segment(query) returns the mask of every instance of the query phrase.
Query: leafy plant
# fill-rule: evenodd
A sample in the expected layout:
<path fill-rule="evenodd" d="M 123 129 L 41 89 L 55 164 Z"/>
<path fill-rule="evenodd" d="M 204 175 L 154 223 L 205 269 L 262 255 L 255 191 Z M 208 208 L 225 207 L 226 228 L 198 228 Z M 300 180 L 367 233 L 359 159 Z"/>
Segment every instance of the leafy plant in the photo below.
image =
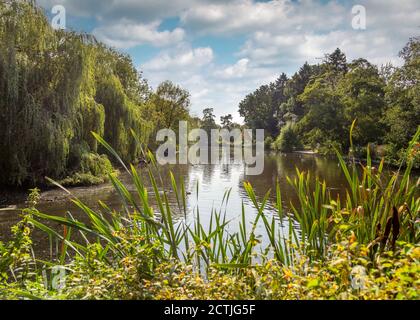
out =
<path fill-rule="evenodd" d="M 345 199 L 333 198 L 326 184 L 308 173 L 297 171 L 296 179 L 288 178 L 296 193 L 298 201 L 290 203 L 289 210 L 282 205 L 282 193 L 278 184 L 275 191 L 277 216 L 266 214 L 270 190 L 259 200 L 249 182 L 244 183 L 245 193 L 258 211 L 250 225 L 246 221 L 246 213 L 243 205 L 237 233 L 231 233 L 223 206 L 227 207 L 230 191 L 225 192 L 220 210 L 213 210 L 207 228 L 201 223 L 198 209 L 193 223 L 173 218 L 177 212 L 186 215 L 186 193 L 182 180 L 178 184 L 173 174 L 169 174 L 170 190 L 165 189 L 155 160 L 151 152 L 141 152 L 151 160 L 143 176 L 134 165 L 127 166 L 112 147 L 100 135 L 94 134 L 99 144 L 117 159 L 131 177 L 135 189 L 134 194 L 115 176 L 110 173 L 109 178 L 123 205 L 123 212 L 116 212 L 100 201 L 100 210 L 94 210 L 75 197 L 72 201 L 86 214 L 88 222 L 79 221 L 69 214 L 65 217 L 49 215 L 35 209 L 37 193 L 33 193 L 24 219 L 15 228 L 16 240 L 7 246 L 1 245 L 3 277 L 10 270 L 14 270 L 13 281 L 2 280 L 2 295 L 11 298 L 40 298 L 44 297 L 88 299 L 220 298 L 227 299 L 257 298 L 264 299 L 316 299 L 395 298 L 414 299 L 418 296 L 419 208 L 418 185 L 410 180 L 411 165 L 407 167 L 402 175 L 398 172 L 388 178 L 383 172 L 383 161 L 377 169 L 373 168 L 369 155 L 366 166 L 359 164 L 351 156 L 349 165 L 338 152 L 338 158 L 349 185 Z M 48 262 L 31 259 L 30 225 L 45 231 L 56 244 L 55 258 Z M 42 274 L 41 269 L 52 271 L 57 266 L 67 271 L 64 289 L 43 282 L 54 277 Z M 168 194 L 171 190 L 176 196 L 178 206 L 172 207 L 168 204 Z M 261 243 L 257 226 L 262 226 L 268 240 L 268 244 Z M 363 276 L 364 286 L 355 286 L 353 278 Z M 51 222 L 62 225 L 62 232 L 49 226 Z M 409 146 L 413 148 L 420 135 L 420 129 Z M 147 189 L 144 179 L 149 179 L 151 188 Z M 292 225 L 294 220 L 299 225 L 298 230 Z M 150 205 L 151 196 L 157 205 Z M 79 241 L 71 235 L 80 234 Z M 40 270 L 34 262 L 43 266 Z M 70 194 L 68 190 L 56 184 Z"/>

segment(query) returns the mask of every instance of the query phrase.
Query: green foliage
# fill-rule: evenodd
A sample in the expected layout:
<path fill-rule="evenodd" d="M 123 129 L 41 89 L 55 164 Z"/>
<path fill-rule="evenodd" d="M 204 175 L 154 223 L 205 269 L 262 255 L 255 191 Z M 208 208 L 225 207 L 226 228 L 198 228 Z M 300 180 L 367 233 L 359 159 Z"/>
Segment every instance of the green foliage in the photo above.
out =
<path fill-rule="evenodd" d="M 33 225 L 30 221 L 32 217 L 31 214 L 31 210 L 34 210 L 39 200 L 40 196 L 40 189 L 32 189 L 27 201 L 29 208 L 22 211 L 22 219 L 16 225 L 12 227 L 12 240 L 5 244 L 0 241 L 0 298 L 5 294 L 2 290 L 4 286 L 7 286 L 9 282 L 14 282 L 22 284 L 29 278 L 33 276 L 33 272 L 35 266 L 32 255 L 32 241 L 31 236 L 33 228 Z"/>
<path fill-rule="evenodd" d="M 0 147 L 4 155 L 0 158 L 0 185 L 43 184 L 45 175 L 59 179 L 80 170 L 83 175 L 83 168 L 76 167 L 84 153 L 100 153 L 96 140 L 90 135 L 93 131 L 105 136 L 126 161 L 132 161 L 141 154 L 132 137 L 126 133 L 131 127 L 146 142 L 154 123 L 145 120 L 144 111 L 149 89 L 138 73 L 128 57 L 105 47 L 88 35 L 53 30 L 42 11 L 30 1 L 19 0 L 0 3 L 0 109 Z"/>
<path fill-rule="evenodd" d="M 330 248 L 328 256 L 324 261 L 311 262 L 305 254 L 295 257 L 292 266 L 286 267 L 273 260 L 267 262 L 252 269 L 246 269 L 239 275 L 223 272 L 219 269 L 211 269 L 206 280 L 195 275 L 192 266 L 162 265 L 156 272 L 157 278 L 144 281 L 145 285 L 150 296 L 154 299 L 193 299 L 210 300 L 214 299 L 231 300 L 235 299 L 306 300 L 342 299 L 347 300 L 374 300 L 383 299 L 390 300 L 394 299 L 417 300 L 420 294 L 419 279 L 419 270 L 420 249 L 418 245 L 401 245 L 401 249 L 394 253 L 390 251 L 379 256 L 374 265 L 366 254 L 366 247 L 350 241 L 346 240 L 334 245 Z M 143 295 L 135 298 L 144 298 Z"/>
<path fill-rule="evenodd" d="M 335 155 L 335 150 L 339 150 L 342 151 L 343 149 L 341 142 L 333 140 L 333 139 L 325 134 L 320 128 L 315 128 L 304 134 L 302 139 L 306 146 L 319 153 L 323 155 Z M 301 123 L 297 128 L 300 128 Z"/>
<path fill-rule="evenodd" d="M 300 144 L 299 138 L 297 134 L 297 130 L 295 125 L 291 123 L 289 123 L 281 129 L 280 135 L 278 137 L 275 141 L 273 146 L 275 150 L 277 150 L 281 152 L 291 152 L 301 147 L 301 142 Z"/>
<path fill-rule="evenodd" d="M 99 156 L 98 154 L 92 153 L 84 153 L 81 157 L 80 167 L 77 172 L 75 172 L 71 175 L 60 181 L 60 184 L 64 186 L 81 186 L 94 185 L 101 184 L 109 180 L 109 174 L 115 174 L 116 172 L 107 156 L 103 155 Z"/>
<path fill-rule="evenodd" d="M 347 142 L 347 129 L 356 118 L 358 124 L 353 133 L 354 145 L 353 151 L 358 151 L 359 156 L 367 155 L 365 149 L 368 144 L 379 146 L 387 152 L 386 161 L 397 166 L 405 163 L 404 152 L 420 124 L 420 98 L 419 94 L 420 64 L 419 37 L 411 39 L 399 55 L 406 63 L 400 68 L 394 68 L 390 64 L 380 69 L 363 58 L 348 62 L 346 56 L 339 48 L 332 53 L 327 54 L 320 65 L 310 65 L 306 63 L 289 79 L 283 75 L 274 83 L 262 86 L 254 92 L 248 95 L 239 105 L 239 113 L 244 117 L 246 125 L 253 129 L 264 128 L 270 137 L 277 137 L 282 128 L 290 123 L 296 123 L 298 139 L 303 145 L 324 154 L 333 154 L 336 147 L 345 152 L 349 151 L 350 146 Z M 418 161 L 414 167 L 419 166 Z"/>
<path fill-rule="evenodd" d="M 361 146 L 365 146 L 370 143 L 375 142 L 381 145 L 385 132 L 384 127 L 380 121 L 386 106 L 384 98 L 385 92 L 384 93 L 385 83 L 379 74 L 377 67 L 372 65 L 367 61 L 363 59 L 358 59 L 349 64 L 349 71 L 342 79 L 339 84 L 339 90 L 344 111 L 345 125 L 349 126 L 355 118 L 357 121 L 357 126 L 353 133 L 353 138 L 356 145 Z M 416 133 L 412 132 L 411 136 Z"/>
<path fill-rule="evenodd" d="M 286 96 L 285 94 L 286 84 L 288 80 L 287 76 L 283 73 L 275 82 L 262 86 L 254 92 L 246 96 L 245 99 L 240 102 L 239 107 L 239 113 L 244 119 L 247 126 L 252 129 L 265 129 L 266 133 L 273 137 L 277 136 L 279 132 L 279 123 L 276 115 L 281 104 L 286 102 Z"/>
<path fill-rule="evenodd" d="M 86 215 L 87 223 L 77 220 L 70 215 L 64 217 L 45 214 L 35 209 L 38 196 L 36 191 L 32 194 L 23 220 L 14 229 L 16 238 L 9 244 L 0 246 L 3 280 L 0 284 L 0 297 L 10 299 L 33 298 L 80 299 L 419 299 L 419 242 L 420 238 L 418 185 L 410 183 L 411 161 L 402 176 L 397 172 L 391 178 L 382 173 L 383 163 L 377 168 L 373 168 L 368 153 L 367 166 L 362 166 L 363 176 L 359 177 L 354 163 L 349 167 L 338 153 L 338 158 L 349 184 L 346 198 L 332 197 L 327 185 L 307 173 L 297 171 L 296 178 L 288 180 L 295 190 L 298 200 L 290 203 L 291 213 L 283 208 L 281 189 L 276 185 L 276 217 L 265 214 L 270 191 L 262 199 L 258 199 L 250 183 L 243 184 L 249 200 L 255 206 L 257 213 L 249 228 L 243 208 L 238 232 L 231 232 L 224 210 L 213 210 L 209 226 L 201 225 L 199 211 L 191 226 L 182 220 L 175 223 L 173 214 L 185 212 L 187 205 L 183 180 L 178 184 L 170 172 L 170 191 L 157 183 L 161 180 L 152 154 L 148 153 L 152 165 L 146 168 L 151 187 L 147 189 L 135 166 L 125 167 L 135 186 L 134 195 L 114 175 L 109 177 L 123 205 L 123 212 L 118 213 L 109 209 L 106 204 L 100 203 L 100 209 L 92 209 L 76 198 L 72 200 Z M 52 240 L 57 242 L 56 258 L 47 263 L 29 256 L 31 248 L 30 232 L 33 226 L 47 233 Z M 44 269 L 52 274 L 54 267 L 62 267 L 67 273 L 63 287 L 57 287 L 50 283 L 43 273 L 34 268 L 35 262 L 42 263 Z M 121 159 L 108 143 L 95 134 L 100 144 L 110 153 Z M 177 198 L 177 208 L 168 205 L 168 192 L 173 192 Z M 407 154 L 412 155 L 420 133 L 420 129 L 410 144 Z M 261 232 L 265 232 L 268 242 L 267 247 L 261 247 L 260 240 Z M 63 225 L 64 234 L 50 227 L 50 222 Z M 223 197 L 221 208 L 228 204 L 229 190 Z M 74 231 L 83 236 L 78 240 L 71 238 Z M 299 225 L 299 233 L 294 230 L 292 219 Z M 285 235 L 284 223 L 289 223 L 289 233 Z M 151 206 L 149 200 L 152 195 L 157 205 Z M 157 219 L 155 208 L 161 213 Z M 14 278 L 7 282 L 10 273 Z"/>
<path fill-rule="evenodd" d="M 211 130 L 213 129 L 217 129 L 218 127 L 215 121 L 216 116 L 214 114 L 214 109 L 212 108 L 207 108 L 203 110 L 203 118 L 202 116 L 200 127 L 207 132 L 207 133 L 210 138 Z"/>
<path fill-rule="evenodd" d="M 170 172 L 171 187 L 164 187 L 154 157 L 142 147 L 157 125 L 175 128 L 179 119 L 194 121 L 207 130 L 217 127 L 212 109 L 206 109 L 202 121 L 188 117 L 189 93 L 169 82 L 164 82 L 153 94 L 128 57 L 103 46 L 89 36 L 52 30 L 42 12 L 28 1 L 0 2 L 0 109 L 0 147 L 4 155 L 0 160 L 0 184 L 40 183 L 45 175 L 65 179 L 60 182 L 72 185 L 98 182 L 109 179 L 121 200 L 122 212 L 115 212 L 103 203 L 94 210 L 75 197 L 73 201 L 86 215 L 81 222 L 69 214 L 62 216 L 49 215 L 36 209 L 40 191 L 33 189 L 21 221 L 12 229 L 13 239 L 7 243 L 0 243 L 0 298 L 9 299 L 62 298 L 87 299 L 419 299 L 420 231 L 418 181 L 412 181 L 411 171 L 419 160 L 419 40 L 414 38 L 402 52 L 406 64 L 385 78 L 364 59 L 349 64 L 340 49 L 328 55 L 321 66 L 304 65 L 290 80 L 283 74 L 275 83 L 260 88 L 241 101 L 240 112 L 249 128 L 265 128 L 273 138 L 281 133 L 275 144 L 282 151 L 292 151 L 301 142 L 320 150 L 335 148 L 339 162 L 348 183 L 345 197 L 332 195 L 326 183 L 306 172 L 297 172 L 296 177 L 288 179 L 297 197 L 284 209 L 279 185 L 275 188 L 277 216 L 266 215 L 270 191 L 262 198 L 257 197 L 250 183 L 244 182 L 245 193 L 257 212 L 249 226 L 243 205 L 237 232 L 232 232 L 224 210 L 213 210 L 209 225 L 202 225 L 198 210 L 192 223 L 175 220 L 175 215 L 187 214 L 187 201 L 183 179 L 179 184 Z M 372 166 L 371 147 L 366 147 L 367 165 L 356 164 L 354 157 L 363 144 L 383 141 L 407 168 L 390 176 L 383 173 L 384 161 L 376 168 Z M 31 234 L 34 227 L 46 233 L 51 242 L 51 261 L 38 260 L 33 255 Z M 130 191 L 113 173 L 110 161 L 101 153 L 113 156 L 127 172 L 135 189 Z M 144 169 L 145 178 L 134 165 L 126 166 L 125 162 L 134 162 L 138 157 L 149 158 L 151 164 Z M 66 271 L 64 287 L 56 287 L 54 271 L 58 266 Z M 170 192 L 176 195 L 177 207 L 171 207 L 167 198 Z M 349 165 L 342 157 L 339 148 L 349 152 Z M 227 207 L 229 196 L 228 190 L 222 200 L 221 208 Z M 259 243 L 262 231 L 269 244 Z M 350 124 L 350 144 L 345 144 Z M 54 229 L 51 224 L 60 225 L 62 229 Z"/>
<path fill-rule="evenodd" d="M 230 130 L 232 129 L 234 124 L 233 123 L 233 118 L 231 114 L 229 114 L 225 116 L 221 116 L 220 119 L 221 124 L 222 128 L 224 128 Z"/>
<path fill-rule="evenodd" d="M 325 74 L 324 77 L 320 77 L 306 87 L 304 93 L 298 97 L 304 104 L 308 111 L 298 124 L 299 130 L 304 137 L 304 143 L 311 144 L 315 143 L 312 137 L 316 136 L 319 140 L 317 142 L 322 146 L 329 141 L 346 141 L 347 129 L 349 125 L 345 126 L 344 116 L 339 94 L 335 87 L 331 85 L 329 74 Z"/>
<path fill-rule="evenodd" d="M 401 52 L 400 57 L 404 59 L 405 63 L 401 68 L 397 68 L 390 77 L 390 79 L 386 87 L 386 99 L 388 106 L 383 121 L 384 124 L 388 129 L 385 139 L 386 143 L 389 144 L 389 150 L 388 157 L 390 161 L 394 161 L 405 160 L 399 156 L 403 154 L 406 147 L 412 136 L 416 131 L 419 126 L 420 110 L 420 38 L 416 37 L 411 39 Z"/>
<path fill-rule="evenodd" d="M 165 81 L 159 85 L 155 93 L 152 97 L 153 104 L 157 107 L 156 111 L 158 119 L 158 128 L 161 129 L 165 128 L 170 129 L 177 130 L 179 125 L 178 122 L 182 120 L 187 121 L 189 117 L 190 100 L 190 96 L 189 92 L 174 84 L 170 81 Z"/>
<path fill-rule="evenodd" d="M 342 52 L 338 47 L 333 53 L 325 55 L 324 60 L 325 68 L 330 72 L 334 74 L 340 73 L 345 74 L 348 70 L 347 59 L 345 54 L 346 53 Z"/>
<path fill-rule="evenodd" d="M 271 136 L 267 136 L 264 141 L 265 149 L 267 150 L 274 149 L 274 144 L 273 146 L 274 141 L 272 137 Z"/>

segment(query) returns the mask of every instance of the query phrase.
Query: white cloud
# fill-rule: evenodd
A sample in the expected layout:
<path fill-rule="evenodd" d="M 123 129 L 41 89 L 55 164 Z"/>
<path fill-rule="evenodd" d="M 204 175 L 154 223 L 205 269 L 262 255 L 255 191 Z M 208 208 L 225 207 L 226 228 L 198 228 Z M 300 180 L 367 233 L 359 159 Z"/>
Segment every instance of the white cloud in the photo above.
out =
<path fill-rule="evenodd" d="M 246 58 L 239 60 L 238 62 L 231 66 L 229 66 L 221 70 L 219 70 L 215 71 L 214 75 L 217 77 L 224 79 L 238 78 L 242 77 L 247 74 L 249 62 L 250 60 Z"/>
<path fill-rule="evenodd" d="M 162 47 L 176 44 L 182 41 L 185 36 L 185 31 L 181 28 L 176 28 L 171 31 L 167 30 L 163 31 L 158 31 L 158 27 L 160 26 L 160 22 L 158 21 L 147 24 L 137 24 L 127 21 L 121 21 L 115 24 L 103 26 L 94 29 L 93 33 L 99 40 L 104 42 L 111 46 L 118 48 L 130 48 L 138 45 L 149 44 L 158 47 Z"/>
<path fill-rule="evenodd" d="M 209 47 L 200 47 L 194 48 L 186 43 L 181 43 L 174 48 L 162 50 L 159 54 L 150 60 L 139 66 L 151 85 L 155 88 L 163 81 L 170 80 L 189 90 L 193 107 L 192 112 L 201 117 L 201 111 L 206 105 L 210 105 L 212 98 L 212 86 L 207 79 L 208 70 L 212 68 L 214 56 L 213 50 Z"/>
<path fill-rule="evenodd" d="M 51 9 L 55 5 L 59 4 L 65 6 L 69 14 L 76 16 L 91 17 L 110 24 L 122 19 L 128 19 L 134 22 L 138 22 L 145 23 L 163 19 L 169 17 L 178 16 L 180 13 L 196 3 L 197 0 L 117 0 L 35 0 L 42 6 L 47 9 Z"/>
<path fill-rule="evenodd" d="M 180 44 L 176 49 L 172 50 L 167 50 L 162 52 L 157 56 L 143 65 L 142 66 L 143 69 L 149 71 L 164 71 L 168 72 L 173 71 L 177 71 L 181 69 L 192 71 L 197 71 L 197 69 L 212 62 L 213 58 L 213 50 L 209 47 L 202 47 L 191 49 L 187 44 Z"/>
<path fill-rule="evenodd" d="M 181 20 L 184 25 L 197 32 L 223 35 L 238 34 L 244 34 L 258 30 L 289 30 L 291 29 L 300 30 L 302 25 L 310 27 L 313 30 L 324 30 L 336 27 L 341 21 L 340 17 L 344 14 L 345 9 L 334 1 L 324 4 L 317 1 L 303 0 L 299 1 L 281 0 L 275 0 L 264 2 L 257 2 L 250 0 L 233 0 L 235 1 L 212 3 L 204 3 L 199 1 L 197 4 L 181 14 Z"/>
<path fill-rule="evenodd" d="M 265 26 L 268 24 L 273 23 L 275 19 L 282 19 L 287 9 L 283 2 L 255 3 L 249 0 L 239 0 L 234 2 L 211 4 L 202 3 L 192 7 L 181 15 L 181 19 L 184 25 L 188 26 L 193 30 L 206 33 L 221 34 L 231 34 L 235 32 L 243 33 L 256 28 Z"/>
<path fill-rule="evenodd" d="M 219 116 L 231 113 L 236 121 L 241 121 L 237 113 L 237 106 L 240 100 L 248 93 L 252 91 L 258 86 L 268 81 L 275 80 L 271 71 L 264 69 L 254 68 L 247 59 L 240 59 L 234 64 L 222 67 L 217 66 L 214 62 L 214 54 L 211 48 L 206 47 L 192 48 L 186 44 L 183 44 L 174 49 L 165 49 L 156 57 L 141 65 L 140 68 L 144 72 L 144 76 L 149 80 L 152 87 L 156 88 L 160 82 L 169 79 L 174 82 L 189 90 L 191 94 L 192 109 L 192 113 L 201 117 L 202 110 L 207 107 L 211 107 L 215 109 L 215 113 L 219 119 Z"/>
<path fill-rule="evenodd" d="M 155 87 L 162 81 L 169 79 L 187 89 L 191 92 L 192 113 L 198 116 L 202 116 L 202 109 L 209 107 L 214 108 L 218 120 L 220 116 L 231 113 L 235 121 L 242 122 L 237 112 L 238 103 L 242 100 L 245 95 L 249 93 L 262 84 L 275 80 L 276 76 L 272 71 L 264 68 L 258 68 L 246 63 L 246 72 L 243 72 L 246 59 L 241 60 L 229 66 L 219 67 L 212 62 L 206 64 L 194 63 L 196 64 L 178 63 L 174 61 L 190 61 L 190 59 L 182 59 L 181 56 L 191 56 L 191 54 L 172 56 L 169 54 L 162 57 L 171 56 L 171 59 L 164 58 L 159 61 L 156 58 L 139 67 L 144 71 L 144 76 L 149 79 L 152 86 Z M 242 76 L 238 76 L 233 70 L 239 72 Z M 157 69 L 154 66 L 164 66 Z M 197 49 L 191 49 L 192 52 Z"/>
<path fill-rule="evenodd" d="M 228 113 L 235 114 L 239 102 L 245 95 L 261 85 L 275 79 L 283 71 L 290 74 L 298 70 L 299 66 L 306 61 L 316 63 L 326 54 L 339 47 L 347 54 L 349 60 L 363 57 L 377 64 L 389 62 L 401 64 L 398 53 L 410 37 L 420 34 L 420 2 L 416 0 L 385 1 L 381 0 L 330 0 L 273 0 L 269 1 L 243 0 L 120 0 L 38 0 L 46 7 L 56 4 L 64 4 L 69 15 L 95 17 L 97 24 L 95 34 L 107 43 L 122 48 L 145 44 L 164 47 L 159 53 L 140 67 L 153 86 L 168 78 L 187 88 L 192 94 L 193 109 L 199 115 L 203 107 L 214 107 L 218 116 Z M 209 35 L 222 47 L 224 42 L 239 37 L 244 40 L 234 56 L 236 61 L 230 65 L 219 59 L 210 47 L 203 45 Z M 351 7 L 357 4 L 365 5 L 367 14 L 367 28 L 364 32 L 351 29 L 352 16 Z M 175 26 L 169 30 L 164 30 L 161 23 L 167 18 L 174 18 Z M 196 49 L 192 45 L 196 39 L 200 39 L 200 44 Z"/>
<path fill-rule="evenodd" d="M 398 57 L 398 53 L 411 36 L 419 35 L 420 7 L 420 2 L 411 0 L 402 0 L 397 3 L 389 1 L 367 0 L 362 2 L 367 12 L 367 27 L 366 31 L 352 30 L 351 25 L 352 16 L 351 11 L 352 3 L 348 2 L 344 4 L 332 1 L 327 5 L 322 5 L 315 1 L 303 1 L 297 2 L 302 6 L 289 11 L 288 19 L 292 22 L 286 23 L 287 29 L 281 27 L 265 28 L 254 30 L 244 44 L 238 54 L 239 57 L 250 59 L 254 64 L 269 67 L 281 67 L 285 71 L 296 71 L 296 67 L 304 62 L 317 63 L 327 53 L 331 52 L 338 47 L 342 49 L 350 60 L 363 57 L 377 64 L 391 62 L 398 65 L 402 62 Z M 307 17 L 307 14 L 313 12 L 313 17 Z M 318 18 L 318 22 L 314 21 L 314 17 Z M 291 21 L 299 21 L 298 25 Z M 304 19 L 309 19 L 305 24 Z M 310 21 L 316 23 L 311 25 Z"/>

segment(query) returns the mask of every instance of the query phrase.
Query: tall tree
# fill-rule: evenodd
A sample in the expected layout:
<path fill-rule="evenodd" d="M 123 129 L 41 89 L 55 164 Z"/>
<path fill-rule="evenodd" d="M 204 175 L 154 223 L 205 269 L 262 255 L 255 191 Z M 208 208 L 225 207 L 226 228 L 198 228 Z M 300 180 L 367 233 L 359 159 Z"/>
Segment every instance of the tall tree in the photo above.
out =
<path fill-rule="evenodd" d="M 334 72 L 346 73 L 348 71 L 347 60 L 345 53 L 343 52 L 338 48 L 337 48 L 333 53 L 325 55 L 324 62 L 327 67 Z"/>
<path fill-rule="evenodd" d="M 315 78 L 320 72 L 320 67 L 316 65 L 309 65 L 306 61 L 305 63 L 298 72 L 293 75 L 292 78 L 288 81 L 284 90 L 286 97 L 287 101 L 281 104 L 278 115 L 279 123 L 280 125 L 284 125 L 288 122 L 292 122 L 299 121 L 303 117 L 305 112 L 303 103 L 297 97 L 302 94 L 309 82 Z"/>
<path fill-rule="evenodd" d="M 217 125 L 215 121 L 216 116 L 214 114 L 214 109 L 212 108 L 207 108 L 203 110 L 203 116 L 201 122 L 201 128 L 205 130 L 208 134 L 210 137 L 211 130 L 217 128 Z"/>
<path fill-rule="evenodd" d="M 179 121 L 188 120 L 190 104 L 190 95 L 188 91 L 175 84 L 170 81 L 165 81 L 159 85 L 155 93 L 152 97 L 152 101 L 155 106 L 157 113 L 158 129 L 168 128 L 176 130 L 179 128 Z"/>
<path fill-rule="evenodd" d="M 341 101 L 343 104 L 345 121 L 344 126 L 349 128 L 354 119 L 357 119 L 357 125 L 353 133 L 354 143 L 364 146 L 371 142 L 381 143 L 384 135 L 384 127 L 379 120 L 382 116 L 386 106 L 384 96 L 385 83 L 380 75 L 377 67 L 371 64 L 366 59 L 358 59 L 349 64 L 349 72 L 343 77 L 338 85 L 338 91 L 341 96 Z"/>
<path fill-rule="evenodd" d="M 36 6 L 33 0 L 0 1 L 0 148 L 2 152 L 0 159 L 0 185 L 45 184 L 44 176 L 48 176 L 57 179 L 64 178 L 77 172 L 91 174 L 100 163 L 89 165 L 89 159 L 99 159 L 98 153 L 103 152 L 91 134 L 92 131 L 104 136 L 125 161 L 131 161 L 140 155 L 140 149 L 128 132 L 131 127 L 140 138 L 145 140 L 153 126 L 152 121 L 145 121 L 145 100 L 149 91 L 130 59 L 99 43 L 90 36 L 71 32 L 53 30 L 42 10 Z"/>
<path fill-rule="evenodd" d="M 404 64 L 401 68 L 397 68 L 391 77 L 386 89 L 386 99 L 388 106 L 384 118 L 384 123 L 387 127 L 386 142 L 390 144 L 391 149 L 390 152 L 395 154 L 406 147 L 420 124 L 420 37 L 415 37 L 410 40 L 400 53 L 400 57 L 404 60 Z"/>
<path fill-rule="evenodd" d="M 307 144 L 311 145 L 311 147 L 324 146 L 336 141 L 342 144 L 346 144 L 347 140 L 346 129 L 344 124 L 345 122 L 340 94 L 331 86 L 329 81 L 324 77 L 320 77 L 312 83 L 307 86 L 303 94 L 299 96 L 300 101 L 305 105 L 306 113 L 302 120 L 299 122 L 298 127 L 301 135 Z"/>
<path fill-rule="evenodd" d="M 268 85 L 264 85 L 262 86 L 254 92 L 246 96 L 245 99 L 240 102 L 239 107 L 239 112 L 242 117 L 244 117 L 246 125 L 253 129 L 265 129 L 267 134 L 274 137 L 278 135 L 279 131 L 279 125 L 278 114 L 281 104 L 286 101 L 285 90 L 286 84 L 288 80 L 286 75 L 283 73 L 275 82 Z"/>
<path fill-rule="evenodd" d="M 233 126 L 233 118 L 231 114 L 227 114 L 229 115 L 221 116 L 220 120 L 221 122 L 221 126 L 226 129 L 231 130 Z"/>

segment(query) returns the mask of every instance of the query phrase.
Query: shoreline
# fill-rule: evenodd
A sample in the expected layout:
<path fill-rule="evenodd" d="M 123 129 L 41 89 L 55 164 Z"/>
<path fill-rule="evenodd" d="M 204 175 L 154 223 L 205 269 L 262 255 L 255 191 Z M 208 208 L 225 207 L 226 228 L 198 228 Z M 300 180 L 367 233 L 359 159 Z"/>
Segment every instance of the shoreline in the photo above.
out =
<path fill-rule="evenodd" d="M 37 188 L 41 190 L 42 199 L 40 201 L 43 203 L 47 203 L 55 201 L 63 201 L 67 196 L 56 192 L 62 190 L 55 186 L 46 184 L 34 187 L 29 186 L 23 187 L 12 187 L 0 186 L 0 214 L 11 211 L 16 211 L 21 209 L 15 204 L 26 202 L 30 189 Z M 80 194 L 89 190 L 95 191 L 108 189 L 110 186 L 109 180 L 102 183 L 90 185 L 91 184 L 71 186 L 64 187 L 69 190 Z M 283 153 L 273 150 L 266 150 L 265 152 L 270 153 L 272 152 L 278 154 L 295 154 L 305 156 L 312 156 L 330 158 L 336 158 L 336 155 L 324 155 L 316 151 L 310 150 L 298 150 L 287 153 Z M 394 171 L 399 169 L 399 167 L 385 161 L 384 166 L 390 171 Z M 420 168 L 413 168 L 412 171 L 416 176 L 420 176 Z M 366 164 L 366 159 L 355 158 L 356 163 Z M 382 161 L 378 160 L 372 159 L 372 164 L 378 165 Z M 345 155 L 344 160 L 349 164 L 349 157 Z"/>

